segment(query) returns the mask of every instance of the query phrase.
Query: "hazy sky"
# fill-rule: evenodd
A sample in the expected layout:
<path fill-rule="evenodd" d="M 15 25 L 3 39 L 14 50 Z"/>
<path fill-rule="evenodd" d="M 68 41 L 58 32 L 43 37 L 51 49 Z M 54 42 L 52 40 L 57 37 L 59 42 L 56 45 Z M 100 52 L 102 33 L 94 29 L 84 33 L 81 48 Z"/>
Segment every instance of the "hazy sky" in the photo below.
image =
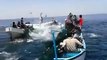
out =
<path fill-rule="evenodd" d="M 107 13 L 107 0 L 0 0 L 0 19 L 13 18 L 28 17 L 38 17 L 41 11 L 42 13 L 43 11 L 43 16 L 47 14 L 47 16 L 64 16 L 68 15 L 69 12 L 72 12 L 74 14 L 92 14 L 103 13 Z"/>

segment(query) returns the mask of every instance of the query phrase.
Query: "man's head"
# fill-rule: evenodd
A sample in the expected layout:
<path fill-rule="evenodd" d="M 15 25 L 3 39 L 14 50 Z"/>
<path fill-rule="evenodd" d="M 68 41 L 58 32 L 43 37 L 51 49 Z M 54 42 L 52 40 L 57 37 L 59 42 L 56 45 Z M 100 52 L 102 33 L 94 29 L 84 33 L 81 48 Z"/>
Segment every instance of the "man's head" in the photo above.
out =
<path fill-rule="evenodd" d="M 82 18 L 82 15 L 79 15 L 80 18 Z"/>
<path fill-rule="evenodd" d="M 71 13 L 69 13 L 69 16 L 72 17 L 74 15 Z"/>

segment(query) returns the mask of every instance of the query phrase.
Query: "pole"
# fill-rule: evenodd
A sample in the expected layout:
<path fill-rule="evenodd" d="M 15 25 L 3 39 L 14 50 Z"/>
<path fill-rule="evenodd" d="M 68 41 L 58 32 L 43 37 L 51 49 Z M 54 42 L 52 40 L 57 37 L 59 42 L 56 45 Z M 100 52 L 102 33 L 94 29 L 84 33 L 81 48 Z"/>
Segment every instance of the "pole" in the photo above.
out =
<path fill-rule="evenodd" d="M 57 60 L 57 56 L 56 45 L 56 41 L 55 43 L 56 40 L 54 35 L 54 31 L 51 31 L 52 35 L 53 44 L 55 57 L 55 60 Z"/>

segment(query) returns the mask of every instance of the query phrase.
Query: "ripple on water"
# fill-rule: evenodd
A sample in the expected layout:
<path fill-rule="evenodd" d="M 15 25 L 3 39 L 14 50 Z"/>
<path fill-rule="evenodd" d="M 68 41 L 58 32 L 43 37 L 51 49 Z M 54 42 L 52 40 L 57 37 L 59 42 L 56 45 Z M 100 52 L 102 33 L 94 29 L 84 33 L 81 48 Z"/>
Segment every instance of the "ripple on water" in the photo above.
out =
<path fill-rule="evenodd" d="M 18 60 L 19 56 L 18 57 L 17 53 L 11 53 L 3 51 L 1 52 L 0 53 L 0 60 L 2 58 L 4 60 Z"/>

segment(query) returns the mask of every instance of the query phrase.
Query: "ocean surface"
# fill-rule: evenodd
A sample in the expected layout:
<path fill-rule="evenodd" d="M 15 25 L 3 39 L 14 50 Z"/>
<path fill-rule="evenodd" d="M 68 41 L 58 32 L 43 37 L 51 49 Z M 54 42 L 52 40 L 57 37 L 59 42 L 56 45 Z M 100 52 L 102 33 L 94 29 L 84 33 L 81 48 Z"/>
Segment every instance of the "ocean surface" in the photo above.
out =
<path fill-rule="evenodd" d="M 46 46 L 48 46 L 47 41 L 52 41 L 50 32 L 50 27 L 47 27 L 43 25 L 44 26 L 35 26 L 34 25 L 35 29 L 34 31 L 29 33 L 32 38 L 30 39 L 25 39 L 27 40 L 21 39 L 16 39 L 16 40 L 11 42 L 10 39 L 10 38 L 9 34 L 3 31 L 5 26 L 11 26 L 11 22 L 14 21 L 18 22 L 17 21 L 19 20 L 10 20 L 12 21 L 7 20 L 3 21 L 5 20 L 0 20 L 0 27 L 1 25 L 0 30 L 0 60 L 39 60 L 40 57 L 41 60 L 45 60 L 45 58 L 51 60 L 53 59 L 48 55 L 51 54 L 47 52 L 43 52 L 50 49 Z M 94 20 L 84 19 L 85 21 L 84 20 L 84 25 L 82 31 L 83 29 L 83 34 L 86 44 L 87 49 L 86 50 L 86 55 L 85 60 L 107 60 L 107 19 L 102 19 L 98 20 L 100 19 Z M 57 20 L 57 21 L 63 24 L 64 24 L 64 21 L 65 17 L 60 17 L 55 19 Z M 40 20 L 31 19 L 26 20 L 29 21 L 32 23 L 39 23 L 38 21 Z M 51 21 L 50 18 L 46 18 L 44 22 Z M 58 27 L 51 27 L 51 28 L 56 29 L 60 29 L 60 27 L 56 26 Z M 26 21 L 25 19 L 24 21 Z"/>

